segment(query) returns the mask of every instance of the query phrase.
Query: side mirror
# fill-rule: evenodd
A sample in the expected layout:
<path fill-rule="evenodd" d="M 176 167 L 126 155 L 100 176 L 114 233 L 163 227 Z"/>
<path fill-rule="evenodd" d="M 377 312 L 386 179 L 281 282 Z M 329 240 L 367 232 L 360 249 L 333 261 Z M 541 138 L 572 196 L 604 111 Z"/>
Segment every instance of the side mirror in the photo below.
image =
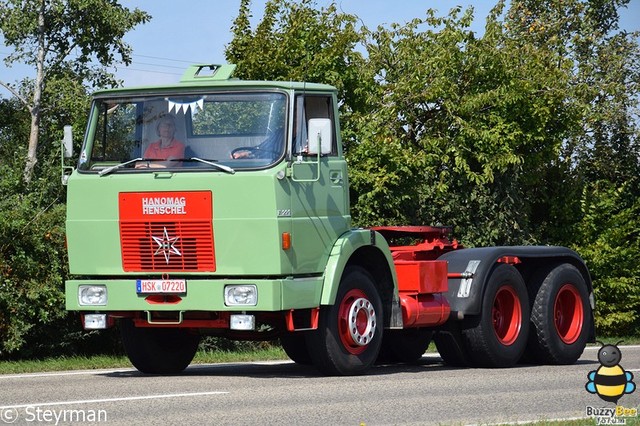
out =
<path fill-rule="evenodd" d="M 63 129 L 64 133 L 63 140 L 63 154 L 64 158 L 71 158 L 73 155 L 73 147 L 72 126 L 70 125 L 65 125 Z"/>
<path fill-rule="evenodd" d="M 308 153 L 312 155 L 318 155 L 318 149 L 321 155 L 330 154 L 332 150 L 332 123 L 330 119 L 322 118 L 316 118 L 308 120 L 308 138 L 309 144 L 308 149 Z"/>

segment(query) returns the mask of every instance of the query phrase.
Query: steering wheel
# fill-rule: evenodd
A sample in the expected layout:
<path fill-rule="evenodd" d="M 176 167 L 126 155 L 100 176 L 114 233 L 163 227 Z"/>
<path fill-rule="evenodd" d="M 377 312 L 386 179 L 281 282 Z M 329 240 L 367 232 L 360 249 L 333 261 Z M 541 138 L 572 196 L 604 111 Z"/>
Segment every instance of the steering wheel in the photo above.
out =
<path fill-rule="evenodd" d="M 258 159 L 275 158 L 278 154 L 278 152 L 271 150 L 266 149 L 262 149 L 258 146 L 248 146 L 244 147 L 240 147 L 236 148 L 231 151 L 231 157 L 234 159 Z"/>

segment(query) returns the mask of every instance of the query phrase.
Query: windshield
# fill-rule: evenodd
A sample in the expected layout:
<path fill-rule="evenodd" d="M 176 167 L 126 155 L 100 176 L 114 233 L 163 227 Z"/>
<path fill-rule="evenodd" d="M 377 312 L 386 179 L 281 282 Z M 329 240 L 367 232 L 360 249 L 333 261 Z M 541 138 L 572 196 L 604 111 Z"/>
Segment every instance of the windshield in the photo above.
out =
<path fill-rule="evenodd" d="M 166 168 L 184 170 L 218 170 L 232 173 L 236 170 L 268 167 L 283 158 L 285 150 L 286 97 L 283 93 L 265 92 L 222 93 L 181 96 L 155 96 L 102 99 L 95 100 L 86 140 L 79 161 L 79 170 L 100 172 L 101 176 L 115 171 L 142 172 L 149 169 Z"/>

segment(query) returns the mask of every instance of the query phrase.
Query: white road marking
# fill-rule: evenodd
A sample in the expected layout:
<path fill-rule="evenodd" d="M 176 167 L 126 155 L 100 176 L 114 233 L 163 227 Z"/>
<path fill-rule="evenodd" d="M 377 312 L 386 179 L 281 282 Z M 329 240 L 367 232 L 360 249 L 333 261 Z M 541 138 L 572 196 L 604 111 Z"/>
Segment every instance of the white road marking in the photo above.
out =
<path fill-rule="evenodd" d="M 137 370 L 130 368 L 128 369 L 100 369 L 92 370 L 70 371 L 35 373 L 16 374 L 8 375 L 0 375 L 0 379 L 30 378 L 45 377 L 70 376 L 76 375 L 99 374 L 105 374 L 123 372 L 133 372 Z"/>
<path fill-rule="evenodd" d="M 115 398 L 110 398 L 87 400 L 59 401 L 49 402 L 36 402 L 27 404 L 0 406 L 0 410 L 44 406 L 58 406 L 63 405 L 86 404 L 111 402 L 143 400 L 154 399 L 171 398 L 190 397 L 197 396 L 216 395 L 227 394 L 230 392 L 222 391 L 213 391 L 209 392 L 182 393 L 149 395 L 127 397 Z"/>
<path fill-rule="evenodd" d="M 588 417 L 572 417 L 568 418 L 564 418 L 537 420 L 527 420 L 510 422 L 490 423 L 484 423 L 481 425 L 488 426 L 511 425 L 533 424 L 541 422 L 547 423 L 548 422 L 562 422 L 575 421 L 589 419 Z M 479 424 L 468 424 L 464 426 L 479 426 Z"/>

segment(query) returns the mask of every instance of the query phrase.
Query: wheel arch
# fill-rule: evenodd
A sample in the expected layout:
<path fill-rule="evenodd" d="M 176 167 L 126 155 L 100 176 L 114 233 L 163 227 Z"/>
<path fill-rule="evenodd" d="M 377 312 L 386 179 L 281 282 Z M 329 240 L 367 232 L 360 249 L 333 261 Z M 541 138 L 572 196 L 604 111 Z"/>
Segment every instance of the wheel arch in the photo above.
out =
<path fill-rule="evenodd" d="M 384 324 L 385 328 L 391 327 L 395 328 L 402 327 L 402 317 L 397 288 L 397 279 L 389 247 L 385 239 L 377 231 L 362 229 L 350 230 L 341 236 L 334 245 L 325 269 L 324 282 L 321 298 L 321 305 L 334 305 L 340 281 L 347 267 L 352 266 L 359 266 L 369 272 L 381 297 L 384 311 Z"/>
<path fill-rule="evenodd" d="M 576 267 L 586 282 L 591 305 L 591 320 L 593 325 L 594 298 L 592 282 L 587 266 L 577 253 L 565 247 L 539 246 L 518 246 L 510 247 L 499 247 L 472 248 L 453 251 L 443 255 L 438 259 L 448 261 L 448 273 L 462 273 L 473 268 L 473 261 L 479 262 L 471 279 L 452 278 L 448 279 L 448 289 L 447 298 L 450 304 L 453 318 L 462 318 L 466 316 L 479 314 L 486 284 L 493 269 L 500 259 L 507 257 L 512 258 L 517 258 L 519 262 L 514 264 L 524 279 L 527 288 L 532 285 L 531 280 L 541 268 L 547 269 L 565 262 Z M 595 340 L 594 327 L 591 327 L 591 340 Z"/>

